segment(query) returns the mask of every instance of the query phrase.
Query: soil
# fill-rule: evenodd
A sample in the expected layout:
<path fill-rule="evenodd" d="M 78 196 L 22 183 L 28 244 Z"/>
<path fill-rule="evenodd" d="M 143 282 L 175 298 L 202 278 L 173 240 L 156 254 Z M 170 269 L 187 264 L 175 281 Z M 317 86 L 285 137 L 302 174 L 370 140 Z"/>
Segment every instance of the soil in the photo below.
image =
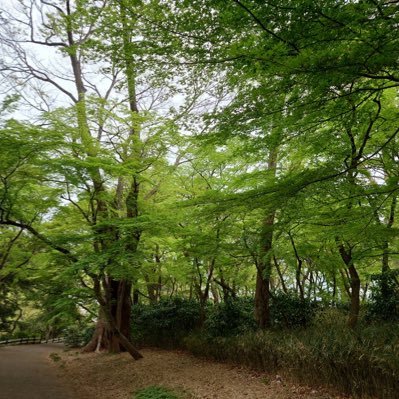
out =
<path fill-rule="evenodd" d="M 187 353 L 179 351 L 168 351 L 156 349 L 145 349 L 141 351 L 144 358 L 136 362 L 127 354 L 100 354 L 94 353 L 84 354 L 74 351 L 65 352 L 62 356 L 62 361 L 54 363 L 59 365 L 59 371 L 75 391 L 75 399 L 132 399 L 136 391 L 149 386 L 162 386 L 183 393 L 183 398 L 198 399 L 325 399 L 341 399 L 345 397 L 332 394 L 325 390 L 296 385 L 283 380 L 280 376 L 255 373 L 247 369 L 197 358 Z"/>

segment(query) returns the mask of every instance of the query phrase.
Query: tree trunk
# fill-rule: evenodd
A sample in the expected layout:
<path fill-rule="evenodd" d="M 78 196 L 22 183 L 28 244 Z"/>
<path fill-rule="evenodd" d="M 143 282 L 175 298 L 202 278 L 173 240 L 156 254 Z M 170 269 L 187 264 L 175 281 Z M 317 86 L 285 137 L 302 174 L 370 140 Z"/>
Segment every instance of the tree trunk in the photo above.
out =
<path fill-rule="evenodd" d="M 267 273 L 270 273 L 270 268 L 265 267 L 257 270 L 257 274 L 255 296 L 255 317 L 257 324 L 260 329 L 265 329 L 269 327 L 271 323 L 270 314 L 270 279 L 267 275 Z"/>
<path fill-rule="evenodd" d="M 389 286 L 390 273 L 389 260 L 389 239 L 385 239 L 382 246 L 383 252 L 382 260 L 381 277 L 381 294 L 384 301 L 388 302 L 391 298 L 392 293 Z M 388 220 L 386 226 L 388 230 L 391 230 L 395 219 L 395 213 L 397 201 L 396 194 L 392 199 Z"/>
<path fill-rule="evenodd" d="M 86 353 L 95 351 L 98 352 L 105 350 L 105 351 L 109 351 L 110 345 L 109 327 L 104 314 L 101 309 L 100 309 L 98 318 L 94 332 L 91 339 L 82 350 L 82 351 Z"/>
<path fill-rule="evenodd" d="M 280 266 L 275 256 L 273 256 L 273 259 L 276 270 L 279 277 L 280 282 L 282 290 L 286 295 L 288 292 L 288 290 L 284 280 L 284 274 L 281 270 Z"/>
<path fill-rule="evenodd" d="M 296 272 L 295 276 L 296 280 L 296 291 L 299 292 L 300 299 L 303 301 L 304 299 L 304 289 L 302 284 L 301 283 L 302 266 L 303 262 L 302 258 L 300 257 L 296 247 L 295 242 L 291 233 L 292 232 L 289 232 L 289 236 L 294 252 L 295 256 L 297 260 Z"/>
<path fill-rule="evenodd" d="M 133 305 L 135 305 L 139 304 L 139 292 L 137 288 L 136 287 L 133 291 Z"/>
<path fill-rule="evenodd" d="M 209 298 L 210 287 L 213 276 L 213 274 L 215 266 L 216 259 L 217 258 L 213 257 L 209 264 L 208 272 L 206 277 L 205 286 L 203 292 L 201 285 L 198 286 L 199 290 L 198 294 L 200 303 L 200 308 L 199 327 L 203 326 L 206 319 L 206 305 Z M 197 262 L 197 267 L 198 267 L 198 263 Z M 199 269 L 198 269 L 199 273 L 200 273 Z"/>
<path fill-rule="evenodd" d="M 110 312 L 115 324 L 110 323 L 103 308 L 104 304 L 100 309 L 99 316 L 91 341 L 83 348 L 84 352 L 98 351 L 102 350 L 111 353 L 117 353 L 126 350 L 130 352 L 128 348 L 122 343 L 127 341 L 130 343 L 131 332 L 130 334 L 131 326 L 131 284 L 125 280 L 113 280 L 109 278 L 107 285 L 109 293 L 108 302 L 104 305 L 110 308 Z M 121 342 L 121 333 L 126 338 Z"/>
<path fill-rule="evenodd" d="M 267 328 L 271 325 L 270 314 L 270 279 L 272 267 L 271 254 L 273 239 L 273 232 L 275 213 L 274 211 L 264 219 L 261 237 L 261 243 L 260 258 L 257 267 L 257 274 L 255 294 L 255 318 L 259 328 L 263 329 Z"/>
<path fill-rule="evenodd" d="M 220 302 L 219 293 L 217 287 L 215 283 L 211 283 L 211 291 L 213 299 L 214 304 L 219 304 Z"/>
<path fill-rule="evenodd" d="M 350 276 L 351 297 L 350 312 L 349 316 L 348 325 L 353 329 L 357 324 L 359 315 L 360 307 L 360 279 L 356 269 L 353 265 L 348 268 Z"/>
<path fill-rule="evenodd" d="M 237 295 L 234 288 L 232 287 L 225 281 L 223 275 L 220 280 L 215 279 L 214 277 L 213 281 L 221 287 L 222 287 L 223 297 L 224 302 L 226 302 L 230 300 L 230 298 L 234 300 L 235 298 L 236 300 Z"/>
<path fill-rule="evenodd" d="M 96 348 L 100 349 L 102 345 L 101 340 L 105 337 L 109 337 L 109 343 L 104 342 L 105 349 L 111 352 L 119 350 L 121 345 L 136 360 L 143 357 L 134 347 L 130 341 L 130 327 L 131 299 L 130 295 L 131 285 L 124 280 L 118 281 L 104 277 L 101 282 L 96 276 L 93 276 L 94 288 L 94 292 L 97 300 L 100 305 L 100 314 L 95 333 L 92 340 L 88 345 L 86 351 L 90 348 L 93 350 L 96 341 Z M 102 292 L 106 292 L 104 296 Z M 101 287 L 102 282 L 103 289 Z"/>
<path fill-rule="evenodd" d="M 255 295 L 255 318 L 259 328 L 263 329 L 267 328 L 271 325 L 270 314 L 270 280 L 272 268 L 272 255 L 271 253 L 273 241 L 273 233 L 276 210 L 272 209 L 269 214 L 267 214 L 262 223 L 262 228 L 260 236 L 260 242 L 259 259 L 257 263 L 257 273 Z M 268 170 L 274 178 L 276 174 L 277 151 L 277 147 L 270 151 L 268 162 Z"/>
<path fill-rule="evenodd" d="M 348 325 L 353 329 L 357 324 L 359 315 L 360 307 L 360 288 L 361 284 L 359 275 L 353 263 L 352 253 L 350 248 L 346 249 L 342 242 L 339 246 L 339 251 L 340 255 L 346 266 L 349 274 L 350 298 L 351 301 L 350 306 L 350 310 L 349 314 Z"/>

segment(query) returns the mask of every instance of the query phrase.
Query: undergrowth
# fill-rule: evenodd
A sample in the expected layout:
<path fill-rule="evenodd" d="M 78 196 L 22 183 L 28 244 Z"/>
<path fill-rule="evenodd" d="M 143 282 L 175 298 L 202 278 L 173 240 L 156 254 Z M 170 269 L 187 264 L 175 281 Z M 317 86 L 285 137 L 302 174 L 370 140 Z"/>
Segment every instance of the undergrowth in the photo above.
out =
<path fill-rule="evenodd" d="M 135 329 L 133 335 L 137 343 L 165 348 L 178 347 L 186 349 L 197 355 L 224 361 L 232 362 L 265 372 L 282 374 L 292 380 L 314 386 L 321 385 L 330 386 L 342 393 L 347 393 L 359 398 L 398 399 L 399 385 L 399 332 L 398 323 L 379 320 L 370 320 L 370 316 L 365 317 L 356 330 L 349 329 L 347 325 L 347 313 L 345 309 L 330 308 L 324 309 L 318 305 L 296 301 L 292 296 L 282 297 L 275 301 L 272 313 L 274 328 L 266 331 L 256 331 L 251 315 L 253 303 L 246 299 L 224 304 L 209 306 L 207 310 L 207 320 L 200 331 L 197 327 L 199 310 L 197 302 L 181 300 L 164 301 L 154 306 L 142 305 L 135 309 L 134 320 Z"/>
<path fill-rule="evenodd" d="M 181 396 L 178 396 L 168 389 L 162 387 L 156 386 L 152 386 L 141 390 L 135 393 L 133 397 L 135 399 L 181 399 Z"/>
<path fill-rule="evenodd" d="M 340 391 L 360 398 L 373 397 L 384 399 L 397 399 L 399 390 L 399 332 L 397 327 L 391 324 L 363 326 L 357 331 L 349 330 L 338 314 L 330 314 L 318 320 L 311 326 L 304 329 L 255 332 L 233 337 L 210 337 L 203 334 L 193 334 L 185 339 L 186 348 L 196 355 L 209 357 L 221 361 L 229 361 L 262 371 L 282 374 L 291 379 L 311 385 L 328 385 Z"/>

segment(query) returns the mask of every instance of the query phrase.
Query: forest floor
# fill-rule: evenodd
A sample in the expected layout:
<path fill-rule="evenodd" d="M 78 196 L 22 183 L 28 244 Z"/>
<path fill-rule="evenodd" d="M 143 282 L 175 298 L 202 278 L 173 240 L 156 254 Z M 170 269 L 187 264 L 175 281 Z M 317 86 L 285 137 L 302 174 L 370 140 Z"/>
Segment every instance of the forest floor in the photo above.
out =
<path fill-rule="evenodd" d="M 283 381 L 280 376 L 256 373 L 247 369 L 197 358 L 185 352 L 154 349 L 142 349 L 144 358 L 138 361 L 133 361 L 128 354 L 82 354 L 72 350 L 64 352 L 55 364 L 59 366 L 58 371 L 67 381 L 76 394 L 75 399 L 133 399 L 135 391 L 151 386 L 159 386 L 168 388 L 180 393 L 183 398 L 198 399 L 341 399 L 345 397 L 336 395 L 324 389 L 311 388 Z"/>

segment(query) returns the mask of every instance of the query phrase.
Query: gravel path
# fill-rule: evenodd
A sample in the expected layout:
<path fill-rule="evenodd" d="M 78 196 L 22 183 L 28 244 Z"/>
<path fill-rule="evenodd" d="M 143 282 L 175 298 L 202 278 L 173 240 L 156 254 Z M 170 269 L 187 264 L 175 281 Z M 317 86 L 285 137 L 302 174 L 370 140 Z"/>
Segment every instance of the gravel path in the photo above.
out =
<path fill-rule="evenodd" d="M 0 399 L 75 399 L 75 397 L 65 383 L 57 377 L 56 370 L 51 365 L 48 358 L 51 352 L 62 352 L 63 347 L 59 344 L 41 344 L 39 345 L 27 345 L 0 347 Z"/>

